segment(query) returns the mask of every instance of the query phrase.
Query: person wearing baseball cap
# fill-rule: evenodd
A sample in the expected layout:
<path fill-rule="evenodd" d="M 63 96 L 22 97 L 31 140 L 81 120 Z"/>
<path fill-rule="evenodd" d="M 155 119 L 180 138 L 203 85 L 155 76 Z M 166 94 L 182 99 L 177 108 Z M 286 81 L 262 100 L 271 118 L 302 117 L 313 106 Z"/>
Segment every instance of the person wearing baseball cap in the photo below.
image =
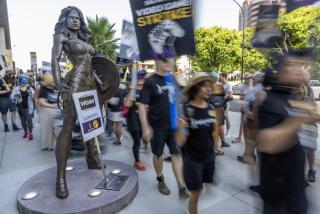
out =
<path fill-rule="evenodd" d="M 256 128 L 255 123 L 256 125 L 256 117 L 254 113 L 254 105 L 255 99 L 258 93 L 259 93 L 263 90 L 263 86 L 262 84 L 264 77 L 264 73 L 260 72 L 256 72 L 252 77 L 253 83 L 253 87 L 247 92 L 245 97 L 244 98 L 244 128 L 243 128 L 245 144 L 245 149 L 243 155 L 239 156 L 237 156 L 237 158 L 240 162 L 251 165 L 254 165 L 256 160 L 255 152 L 256 142 L 255 143 Z"/>
<path fill-rule="evenodd" d="M 142 127 L 143 140 L 150 141 L 153 155 L 153 160 L 159 192 L 164 195 L 169 195 L 171 192 L 165 182 L 165 178 L 163 174 L 163 151 L 166 144 L 170 151 L 172 165 L 179 190 L 179 198 L 187 198 L 188 196 L 183 179 L 182 172 L 182 162 L 179 149 L 176 144 L 175 137 L 175 133 L 177 126 L 177 105 L 176 99 L 180 91 L 180 87 L 172 75 L 176 68 L 175 62 L 173 58 L 164 58 L 159 56 L 156 60 L 156 72 L 145 80 L 141 93 L 139 108 L 139 115 Z M 146 110 L 148 106 L 148 111 Z"/>
<path fill-rule="evenodd" d="M 188 205 L 189 213 L 197 213 L 198 201 L 203 187 L 203 183 L 212 183 L 215 166 L 215 144 L 218 140 L 218 132 L 219 126 L 216 120 L 216 117 L 213 105 L 209 104 L 209 99 L 212 92 L 212 85 L 214 81 L 212 77 L 206 73 L 201 72 L 197 72 L 189 82 L 184 92 L 188 98 L 188 102 L 183 105 L 183 109 L 179 119 L 179 127 L 176 136 L 177 143 L 181 148 L 183 159 L 183 174 L 186 185 L 191 194 Z"/>
<path fill-rule="evenodd" d="M 24 134 L 23 138 L 25 138 L 29 140 L 33 140 L 33 133 L 32 135 L 33 125 L 32 116 L 34 109 L 33 98 L 34 100 L 34 90 L 33 88 L 28 86 L 29 81 L 27 77 L 26 77 L 22 75 L 20 76 L 19 77 L 19 86 L 15 87 L 12 91 L 10 98 L 13 99 L 17 100 L 18 111 L 22 126 L 25 133 Z"/>
<path fill-rule="evenodd" d="M 247 92 L 251 90 L 252 86 L 252 75 L 249 73 L 245 73 L 243 77 L 244 78 L 244 82 L 241 87 L 240 91 L 240 100 L 242 100 L 243 102 L 245 95 L 246 97 Z M 233 140 L 232 143 L 241 143 L 242 139 L 243 130 L 244 120 L 244 115 L 245 105 L 243 104 L 241 104 L 240 110 L 241 114 L 240 125 L 239 129 L 239 133 L 238 137 Z"/>

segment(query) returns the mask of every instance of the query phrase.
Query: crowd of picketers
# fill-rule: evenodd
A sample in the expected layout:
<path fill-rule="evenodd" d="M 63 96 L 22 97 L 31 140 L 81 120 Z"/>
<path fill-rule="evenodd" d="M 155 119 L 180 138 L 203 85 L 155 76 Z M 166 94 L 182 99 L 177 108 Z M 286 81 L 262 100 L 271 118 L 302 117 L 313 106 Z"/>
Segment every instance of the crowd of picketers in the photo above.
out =
<path fill-rule="evenodd" d="M 229 113 L 230 103 L 234 98 L 231 85 L 228 81 L 227 73 L 205 72 L 196 72 L 188 82 L 182 81 L 177 74 L 174 82 L 168 81 L 171 71 L 175 70 L 174 59 L 161 59 L 156 61 L 156 72 L 148 77 L 143 70 L 138 72 L 138 81 L 135 87 L 122 81 L 119 91 L 108 103 L 107 112 L 109 124 L 113 124 L 116 137 L 115 145 L 121 145 L 121 128 L 125 117 L 127 128 L 133 140 L 134 167 L 139 170 L 146 170 L 145 165 L 139 160 L 139 150 L 141 142 L 146 146 L 150 143 L 153 156 L 153 163 L 159 192 L 165 195 L 170 195 L 170 188 L 166 185 L 163 173 L 163 152 L 166 144 L 171 155 L 165 160 L 171 160 L 173 170 L 179 189 L 179 196 L 184 199 L 189 197 L 188 208 L 191 214 L 197 213 L 197 206 L 200 194 L 204 183 L 212 183 L 215 170 L 215 160 L 217 156 L 224 155 L 224 151 L 234 143 L 241 143 L 244 137 L 245 150 L 236 159 L 245 164 L 258 166 L 260 170 L 260 184 L 248 187 L 252 190 L 259 193 L 264 202 L 264 213 L 272 214 L 283 213 L 307 213 L 307 199 L 305 193 L 305 188 L 316 179 L 315 160 L 318 132 L 316 123 L 320 118 L 312 90 L 308 84 L 310 77 L 308 70 L 311 59 L 310 50 L 299 50 L 286 53 L 279 57 L 275 65 L 253 75 L 249 74 L 244 74 L 244 83 L 240 86 L 241 114 L 241 121 L 239 129 L 239 135 L 235 139 L 230 138 L 230 129 L 232 122 Z M 175 114 L 173 109 L 176 109 L 177 122 L 171 119 Z M 305 170 L 305 160 L 309 162 Z M 226 138 L 231 140 L 227 143 Z M 112 130 L 111 125 L 108 130 Z"/>
<path fill-rule="evenodd" d="M 312 91 L 308 84 L 310 77 L 308 66 L 311 60 L 307 50 L 289 52 L 280 57 L 275 66 L 253 74 L 244 74 L 244 82 L 241 87 L 241 123 L 239 129 L 239 136 L 228 142 L 232 120 L 229 114 L 230 103 L 235 98 L 226 73 L 206 72 L 196 72 L 190 80 L 186 81 L 173 72 L 176 66 L 173 59 L 156 59 L 156 72 L 149 76 L 145 70 L 137 71 L 137 82 L 133 85 L 130 76 L 121 82 L 118 91 L 104 106 L 107 118 L 106 127 L 108 136 L 115 134 L 115 145 L 121 145 L 123 124 L 132 137 L 133 166 L 138 170 L 147 170 L 139 158 L 141 143 L 146 150 L 150 143 L 153 156 L 153 163 L 159 192 L 164 195 L 170 195 L 170 188 L 166 185 L 163 170 L 163 152 L 166 145 L 171 155 L 165 159 L 171 161 L 173 170 L 179 189 L 179 198 L 184 199 L 189 198 L 188 209 L 191 214 L 197 213 L 197 206 L 204 183 L 212 183 L 215 172 L 215 160 L 217 156 L 224 155 L 224 150 L 234 143 L 241 143 L 244 136 L 245 150 L 236 158 L 243 164 L 258 165 L 260 170 L 260 183 L 249 188 L 259 193 L 264 202 L 264 214 L 296 213 L 307 214 L 307 199 L 304 191 L 309 182 L 315 182 L 315 156 L 317 133 L 317 123 L 320 117 Z M 62 113 L 58 106 L 58 95 L 51 72 L 44 73 L 40 81 L 34 85 L 25 75 L 16 76 L 12 71 L 8 70 L 0 82 L 0 106 L 5 132 L 10 132 L 6 114 L 11 111 L 12 130 L 17 131 L 21 130 L 16 123 L 16 112 L 18 112 L 24 132 L 23 138 L 32 140 L 33 118 L 35 110 L 38 111 L 40 124 L 40 143 L 42 150 L 53 150 L 57 134 L 55 132 L 55 120 L 61 120 Z M 305 169 L 305 159 L 308 159 L 308 170 Z"/>
<path fill-rule="evenodd" d="M 0 110 L 2 117 L 2 121 L 4 125 L 4 132 L 14 131 L 18 132 L 22 129 L 17 125 L 16 118 L 17 113 L 18 113 L 23 131 L 24 131 L 22 137 L 27 140 L 31 141 L 34 139 L 33 132 L 35 115 L 38 115 L 37 119 L 40 123 L 40 143 L 42 150 L 48 150 L 53 151 L 55 142 L 55 121 L 61 119 L 62 113 L 58 107 L 58 91 L 56 90 L 52 75 L 49 71 L 40 76 L 36 80 L 31 76 L 21 74 L 17 75 L 11 70 L 7 70 L 4 76 L 0 78 Z M 10 111 L 11 115 L 12 130 L 9 126 L 8 117 Z"/>

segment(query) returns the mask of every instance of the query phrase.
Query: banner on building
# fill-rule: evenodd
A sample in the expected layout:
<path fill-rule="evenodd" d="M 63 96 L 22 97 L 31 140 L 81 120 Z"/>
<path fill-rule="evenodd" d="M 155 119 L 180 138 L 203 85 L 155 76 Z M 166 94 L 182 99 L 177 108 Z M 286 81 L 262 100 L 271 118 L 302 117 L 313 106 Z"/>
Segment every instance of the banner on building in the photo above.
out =
<path fill-rule="evenodd" d="M 125 20 L 123 22 L 121 38 L 120 50 L 119 54 L 119 58 L 132 61 L 139 60 L 139 51 L 138 46 L 135 29 L 134 24 Z"/>
<path fill-rule="evenodd" d="M 43 72 L 50 72 L 51 70 L 51 63 L 46 61 L 42 61 L 41 66 L 42 73 Z"/>
<path fill-rule="evenodd" d="M 287 6 L 287 12 L 290 12 L 300 7 L 306 6 L 313 5 L 313 4 L 318 5 L 320 4 L 320 0 L 286 0 Z"/>
<path fill-rule="evenodd" d="M 83 139 L 85 142 L 103 133 L 104 133 L 103 122 L 103 120 L 96 90 L 90 90 L 92 91 L 87 91 L 76 93 L 73 94 L 73 97 L 81 129 L 82 133 Z"/>
<path fill-rule="evenodd" d="M 164 1 L 146 0 L 130 0 L 131 7 L 140 54 L 140 60 L 144 61 L 149 59 L 162 58 L 167 58 L 184 55 L 191 55 L 195 53 L 194 29 L 193 25 L 192 8 L 192 0 L 168 0 Z"/>
<path fill-rule="evenodd" d="M 13 62 L 12 51 L 10 49 L 6 49 L 5 52 L 4 57 L 6 68 L 7 69 L 15 71 L 14 70 L 14 66 Z"/>
<path fill-rule="evenodd" d="M 252 46 L 258 48 L 273 48 L 277 47 L 277 43 L 281 42 L 282 37 L 282 33 L 278 28 L 278 18 L 279 14 L 280 6 L 276 4 L 271 4 L 273 5 L 260 5 L 258 19 L 256 29 L 254 36 L 252 40 Z"/>
<path fill-rule="evenodd" d="M 36 73 L 37 71 L 37 56 L 36 52 L 30 52 L 31 69 L 32 72 Z"/>
<path fill-rule="evenodd" d="M 4 55 L 0 55 L 0 74 L 3 78 L 5 74 L 5 69 L 6 67 L 4 57 Z"/>

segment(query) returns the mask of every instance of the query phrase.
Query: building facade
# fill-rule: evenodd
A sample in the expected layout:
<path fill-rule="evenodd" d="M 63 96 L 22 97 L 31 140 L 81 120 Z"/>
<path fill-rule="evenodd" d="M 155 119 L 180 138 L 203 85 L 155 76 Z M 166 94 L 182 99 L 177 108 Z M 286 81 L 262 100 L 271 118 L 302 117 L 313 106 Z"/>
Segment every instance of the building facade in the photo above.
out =
<path fill-rule="evenodd" d="M 0 54 L 4 54 L 5 50 L 8 49 L 10 50 L 11 48 L 10 32 L 9 25 L 7 8 L 7 4 L 6 0 L 0 0 Z"/>
<path fill-rule="evenodd" d="M 242 10 L 240 10 L 239 15 L 239 30 L 242 30 L 243 28 L 256 26 L 258 19 L 260 5 L 267 4 L 279 4 L 280 6 L 280 12 L 282 12 L 286 10 L 286 0 L 245 0 L 243 3 L 242 7 L 243 9 L 245 18 L 244 19 L 244 25 L 243 23 Z"/>
<path fill-rule="evenodd" d="M 0 56 L 1 60 L 0 61 L 2 68 L 6 67 L 9 69 L 13 69 L 13 65 L 11 47 L 10 31 L 9 26 L 8 14 L 7 5 L 7 1 L 5 0 L 0 0 Z"/>

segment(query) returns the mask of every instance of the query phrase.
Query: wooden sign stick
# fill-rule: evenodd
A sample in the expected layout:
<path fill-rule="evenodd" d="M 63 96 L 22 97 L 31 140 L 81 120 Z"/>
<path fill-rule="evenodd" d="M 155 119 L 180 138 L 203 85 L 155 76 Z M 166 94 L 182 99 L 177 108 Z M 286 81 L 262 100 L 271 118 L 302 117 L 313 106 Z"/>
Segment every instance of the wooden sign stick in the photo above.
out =
<path fill-rule="evenodd" d="M 102 160 L 102 154 L 100 148 L 100 144 L 97 136 L 95 136 L 95 142 L 99 156 L 100 162 L 102 169 L 103 177 L 105 182 L 107 182 L 106 172 L 105 171 L 105 167 Z"/>

